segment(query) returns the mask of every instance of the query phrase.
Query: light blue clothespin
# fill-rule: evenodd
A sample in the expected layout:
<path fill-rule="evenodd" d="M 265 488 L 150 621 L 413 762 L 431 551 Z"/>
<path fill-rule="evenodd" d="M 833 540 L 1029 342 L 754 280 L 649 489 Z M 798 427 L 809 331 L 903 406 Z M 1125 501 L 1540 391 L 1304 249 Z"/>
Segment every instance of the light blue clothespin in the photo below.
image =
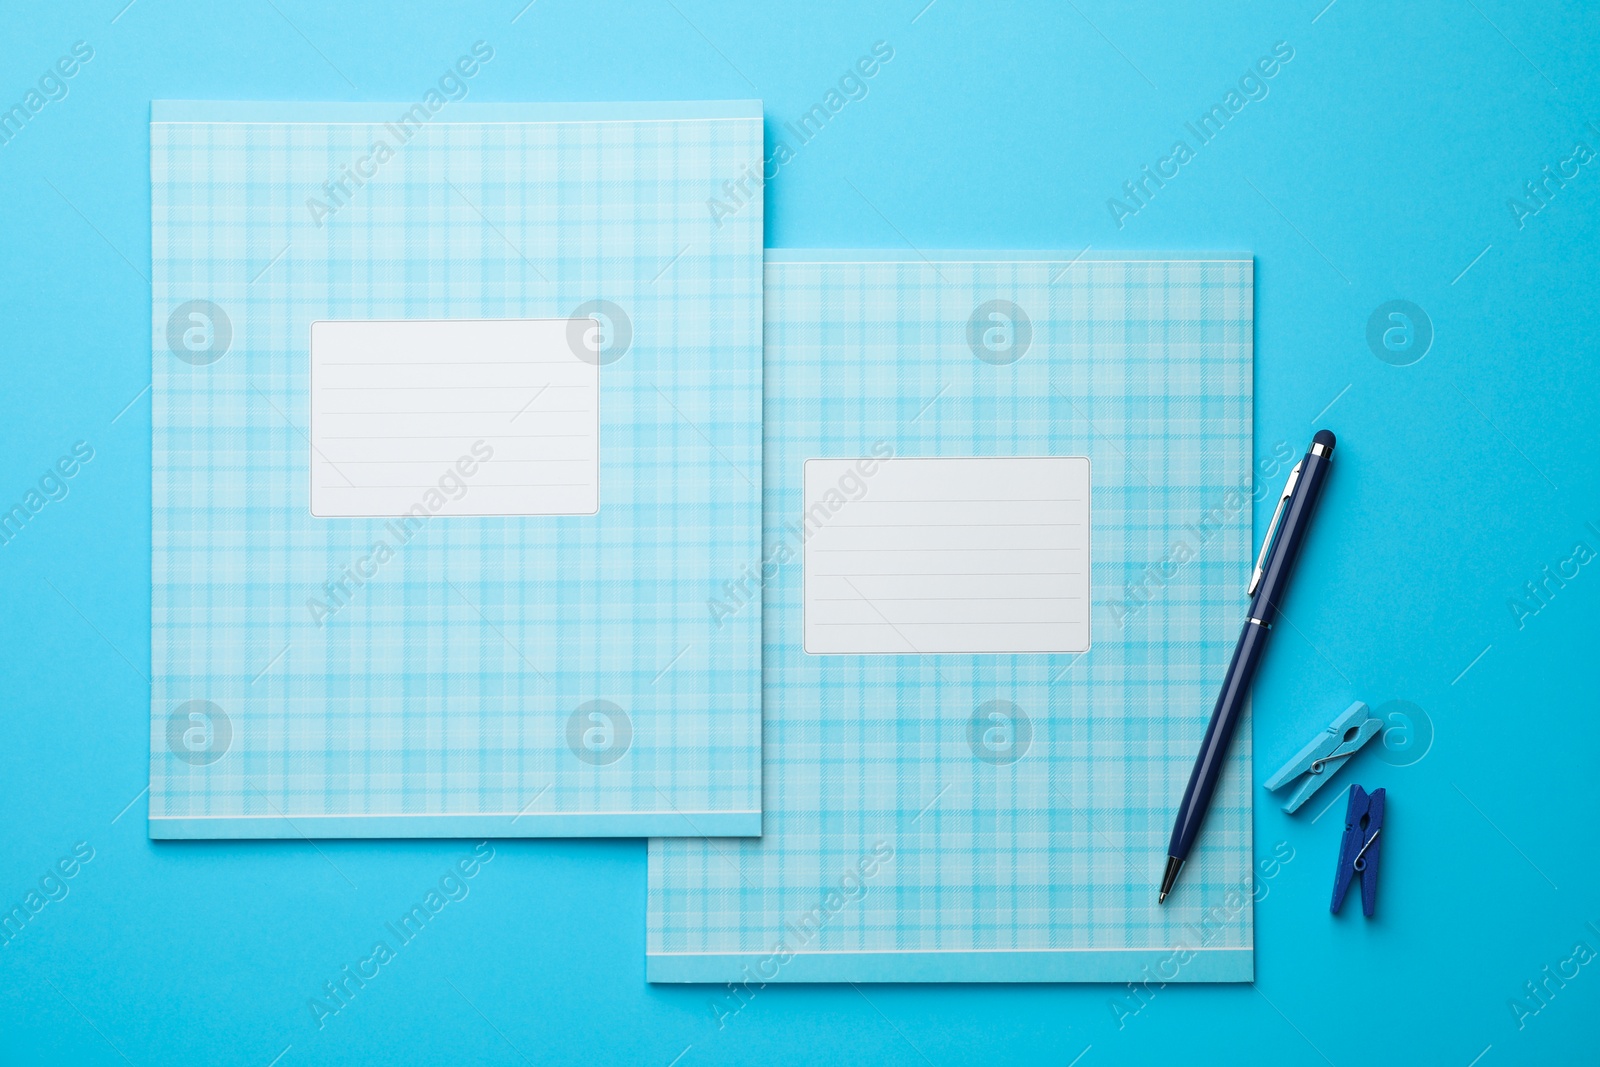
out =
<path fill-rule="evenodd" d="M 1299 784 L 1283 806 L 1284 812 L 1293 813 L 1325 783 L 1333 777 L 1344 763 L 1381 730 L 1382 720 L 1372 717 L 1365 703 L 1356 701 L 1265 783 L 1266 790 L 1277 791 L 1295 778 Z"/>

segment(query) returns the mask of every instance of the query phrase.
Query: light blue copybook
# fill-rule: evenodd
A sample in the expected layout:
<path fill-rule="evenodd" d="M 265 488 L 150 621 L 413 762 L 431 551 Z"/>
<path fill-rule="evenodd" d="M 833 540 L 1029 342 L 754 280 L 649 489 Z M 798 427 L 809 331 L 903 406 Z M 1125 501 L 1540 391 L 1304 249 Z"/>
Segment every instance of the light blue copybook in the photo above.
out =
<path fill-rule="evenodd" d="M 763 142 L 759 102 L 527 106 L 465 103 L 432 89 L 415 104 L 155 103 L 151 129 L 153 240 L 153 575 L 150 836 L 160 838 L 747 835 L 760 833 L 760 601 L 719 607 L 760 563 L 762 199 L 728 201 L 723 190 L 759 171 Z"/>
<path fill-rule="evenodd" d="M 1241 622 L 1251 553 L 1253 268 L 1249 256 L 1114 257 L 1047 253 L 905 253 L 768 251 L 765 279 L 764 828 L 759 840 L 652 840 L 649 857 L 648 979 L 657 982 L 1142 982 L 1251 980 L 1253 900 L 1249 729 L 1241 731 L 1184 880 L 1163 907 L 1155 899 L 1173 816 Z"/>

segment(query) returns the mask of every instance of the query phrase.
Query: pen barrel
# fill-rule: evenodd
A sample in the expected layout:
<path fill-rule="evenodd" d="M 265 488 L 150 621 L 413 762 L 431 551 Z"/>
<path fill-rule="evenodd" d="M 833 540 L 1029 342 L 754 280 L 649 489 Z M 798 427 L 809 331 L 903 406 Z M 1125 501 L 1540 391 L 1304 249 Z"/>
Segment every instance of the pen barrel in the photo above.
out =
<path fill-rule="evenodd" d="M 1199 753 L 1187 784 L 1169 844 L 1168 855 L 1184 860 L 1199 832 L 1215 788 L 1224 768 L 1232 737 L 1243 714 L 1252 679 L 1267 642 L 1269 629 L 1247 621 L 1236 644 L 1223 687 L 1214 706 Z"/>
<path fill-rule="evenodd" d="M 1275 621 L 1281 600 L 1287 592 L 1289 576 L 1300 553 L 1330 470 L 1331 456 L 1310 452 L 1303 458 L 1299 489 L 1286 504 L 1278 535 L 1263 567 L 1262 577 L 1251 602 L 1250 617 L 1269 625 Z"/>
<path fill-rule="evenodd" d="M 1225 763 L 1229 746 L 1242 712 L 1289 577 L 1302 546 L 1327 478 L 1335 437 L 1325 429 L 1315 435 L 1312 446 L 1297 468 L 1298 477 L 1291 477 L 1280 521 L 1276 516 L 1259 583 L 1253 583 L 1254 595 L 1181 803 L 1167 852 L 1171 860 L 1184 861 L 1197 837 Z M 1161 893 L 1164 898 L 1176 869 L 1170 865 Z"/>

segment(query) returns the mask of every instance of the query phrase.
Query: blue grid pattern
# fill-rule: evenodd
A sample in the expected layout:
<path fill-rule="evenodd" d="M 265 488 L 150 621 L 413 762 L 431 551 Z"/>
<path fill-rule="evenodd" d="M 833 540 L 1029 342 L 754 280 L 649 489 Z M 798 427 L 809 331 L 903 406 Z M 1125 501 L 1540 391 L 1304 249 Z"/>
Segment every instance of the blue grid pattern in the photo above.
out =
<path fill-rule="evenodd" d="M 1200 843 L 1177 893 L 1158 909 L 1155 893 L 1173 815 L 1247 604 L 1244 592 L 1251 555 L 1253 271 L 1248 257 L 1160 261 L 1009 255 L 768 253 L 765 294 L 765 439 L 764 828 L 760 840 L 653 840 L 649 849 L 649 977 L 656 982 L 1249 980 L 1252 973 L 1250 729 L 1241 729 Z M 881 440 L 899 456 L 1088 455 L 1093 463 L 1093 648 L 1082 655 L 808 656 L 802 649 L 801 560 L 788 525 L 800 518 L 803 465 L 808 458 L 868 456 Z M 1017 362 L 976 358 L 968 321 L 989 300 L 1012 301 L 1026 317 L 1032 336 Z M 996 698 L 1021 709 L 1011 720 L 1010 760 L 971 740 L 974 712 Z M 993 344 L 1022 343 L 1014 322 Z"/>
<path fill-rule="evenodd" d="M 151 834 L 157 837 L 616 836 L 759 832 L 759 602 L 718 620 L 707 601 L 759 560 L 762 203 L 716 219 L 706 200 L 762 159 L 759 103 L 670 105 L 449 105 L 402 144 L 393 123 L 405 105 L 155 104 L 152 125 L 154 363 Z M 565 318 L 595 299 L 616 304 L 631 323 L 631 346 L 601 369 L 600 510 L 594 517 L 434 518 L 321 626 L 306 602 L 387 532 L 384 519 L 314 519 L 308 505 L 309 324 L 318 319 Z M 194 299 L 214 303 L 231 327 L 230 347 L 211 364 L 176 358 L 168 343 L 168 315 Z M 384 138 L 394 152 L 318 221 L 307 204 Z M 569 719 L 589 701 L 606 701 L 611 726 L 581 758 L 569 741 Z"/>

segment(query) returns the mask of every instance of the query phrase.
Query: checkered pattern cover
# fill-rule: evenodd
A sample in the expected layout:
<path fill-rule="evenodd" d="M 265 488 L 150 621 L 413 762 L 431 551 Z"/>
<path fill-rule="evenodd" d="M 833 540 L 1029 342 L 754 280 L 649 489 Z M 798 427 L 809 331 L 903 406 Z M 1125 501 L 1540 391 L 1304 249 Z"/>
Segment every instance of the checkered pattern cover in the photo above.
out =
<path fill-rule="evenodd" d="M 768 252 L 765 307 L 764 826 L 760 840 L 652 840 L 649 858 L 648 978 L 656 982 L 885 981 L 1248 981 L 1252 976 L 1250 729 L 1241 728 L 1199 844 L 1174 895 L 1160 908 L 1155 899 L 1171 823 L 1243 617 L 1252 547 L 1252 263 L 1249 257 L 1135 260 L 1050 254 Z M 880 441 L 900 456 L 1090 456 L 1092 463 L 1092 649 L 1075 655 L 807 655 L 802 648 L 800 521 L 803 464 L 808 458 L 869 456 Z"/>
<path fill-rule="evenodd" d="M 759 102 L 614 105 L 483 105 L 446 102 L 442 105 L 157 103 L 153 109 L 153 575 L 150 833 L 156 838 L 743 835 L 760 832 L 759 601 L 720 616 L 708 604 L 759 561 L 762 199 L 730 208 L 723 185 L 759 170 L 763 127 Z M 608 341 L 601 371 L 600 512 L 590 517 L 434 518 L 320 622 L 307 605 L 382 539 L 397 544 L 387 519 L 315 519 L 308 508 L 308 336 L 316 319 L 582 318 L 598 307 Z"/>

